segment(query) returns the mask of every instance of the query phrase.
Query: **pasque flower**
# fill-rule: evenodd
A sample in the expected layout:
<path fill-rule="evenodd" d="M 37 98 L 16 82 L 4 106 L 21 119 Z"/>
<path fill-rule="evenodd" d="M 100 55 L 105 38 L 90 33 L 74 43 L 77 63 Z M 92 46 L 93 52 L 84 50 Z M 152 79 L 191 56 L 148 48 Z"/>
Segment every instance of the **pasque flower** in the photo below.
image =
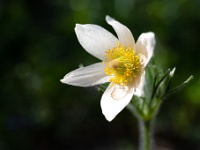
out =
<path fill-rule="evenodd" d="M 111 17 L 106 16 L 107 23 L 113 27 L 118 37 L 117 39 L 113 34 L 109 32 L 105 29 L 97 25 L 89 24 L 81 25 L 76 23 L 75 31 L 78 39 L 83 48 L 89 53 L 97 58 L 101 60 L 101 62 L 77 69 L 65 75 L 61 82 L 71 85 L 76 86 L 85 87 L 92 86 L 109 82 L 111 83 L 109 85 L 103 94 L 101 100 L 101 106 L 102 112 L 107 120 L 110 121 L 131 101 L 133 95 L 140 96 L 143 94 L 143 88 L 145 80 L 145 68 L 153 54 L 155 43 L 155 37 L 153 32 L 149 32 L 141 34 L 138 39 L 136 43 L 130 30 L 125 26 Z"/>

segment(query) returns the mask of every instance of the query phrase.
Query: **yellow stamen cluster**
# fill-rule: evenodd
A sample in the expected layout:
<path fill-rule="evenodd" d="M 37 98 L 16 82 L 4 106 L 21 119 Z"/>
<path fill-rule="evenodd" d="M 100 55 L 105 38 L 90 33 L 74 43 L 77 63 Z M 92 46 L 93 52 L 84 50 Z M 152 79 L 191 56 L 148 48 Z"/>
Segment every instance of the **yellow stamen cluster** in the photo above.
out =
<path fill-rule="evenodd" d="M 107 50 L 105 56 L 105 60 L 103 63 L 107 66 L 104 68 L 104 72 L 108 75 L 111 76 L 110 81 L 111 82 L 120 85 L 125 86 L 132 82 L 138 75 L 141 69 L 141 64 L 139 55 L 136 55 L 134 50 L 133 49 L 129 47 L 125 47 L 125 46 L 119 43 L 117 43 L 117 46 L 112 49 Z"/>

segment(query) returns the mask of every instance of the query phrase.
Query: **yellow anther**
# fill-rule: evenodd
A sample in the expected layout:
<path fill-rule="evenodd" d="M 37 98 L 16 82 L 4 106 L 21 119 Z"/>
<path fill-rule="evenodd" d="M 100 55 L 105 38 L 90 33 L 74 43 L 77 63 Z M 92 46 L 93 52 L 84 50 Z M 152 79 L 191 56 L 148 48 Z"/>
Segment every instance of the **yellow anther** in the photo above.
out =
<path fill-rule="evenodd" d="M 128 47 L 126 47 L 118 42 L 116 47 L 115 47 L 112 49 L 107 50 L 105 56 L 105 61 L 103 62 L 106 66 L 105 65 L 104 71 L 107 75 L 111 76 L 110 81 L 111 82 L 120 85 L 125 86 L 127 85 L 134 80 L 140 72 L 142 66 L 141 63 L 139 55 L 135 54 L 135 52 L 132 48 Z"/>

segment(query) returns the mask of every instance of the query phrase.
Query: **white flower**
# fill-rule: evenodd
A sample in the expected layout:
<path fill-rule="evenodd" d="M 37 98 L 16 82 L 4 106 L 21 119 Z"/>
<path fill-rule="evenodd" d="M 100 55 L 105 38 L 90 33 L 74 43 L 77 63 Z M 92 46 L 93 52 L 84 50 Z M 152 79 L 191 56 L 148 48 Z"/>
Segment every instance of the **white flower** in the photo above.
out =
<path fill-rule="evenodd" d="M 89 24 L 84 25 L 76 24 L 75 30 L 77 37 L 80 43 L 85 50 L 92 55 L 100 59 L 103 62 L 96 63 L 89 66 L 83 67 L 73 71 L 67 74 L 61 81 L 62 82 L 71 85 L 85 87 L 92 86 L 105 83 L 110 81 L 110 85 L 108 86 L 101 99 L 101 106 L 102 112 L 105 116 L 108 121 L 111 121 L 131 100 L 133 95 L 140 96 L 143 94 L 143 88 L 145 80 L 144 77 L 145 72 L 144 69 L 147 64 L 152 56 L 155 44 L 155 37 L 153 32 L 149 32 L 141 34 L 138 39 L 136 44 L 132 34 L 128 28 L 119 22 L 108 16 L 106 16 L 107 23 L 111 25 L 114 29 L 117 34 L 118 38 L 103 28 L 97 25 Z"/>

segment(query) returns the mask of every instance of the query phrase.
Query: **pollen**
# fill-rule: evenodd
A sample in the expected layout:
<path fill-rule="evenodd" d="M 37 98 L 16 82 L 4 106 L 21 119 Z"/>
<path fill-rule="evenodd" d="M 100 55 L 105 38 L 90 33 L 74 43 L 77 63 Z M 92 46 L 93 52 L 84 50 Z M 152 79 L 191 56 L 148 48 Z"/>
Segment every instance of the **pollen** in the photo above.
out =
<path fill-rule="evenodd" d="M 135 51 L 130 47 L 126 47 L 118 42 L 116 47 L 115 47 L 112 49 L 107 50 L 105 55 L 105 59 L 103 62 L 105 65 L 104 71 L 109 77 L 110 75 L 110 82 L 123 86 L 126 86 L 132 82 L 133 82 L 134 79 L 137 78 L 140 73 L 141 67 L 142 67 L 139 55 L 135 54 Z"/>

